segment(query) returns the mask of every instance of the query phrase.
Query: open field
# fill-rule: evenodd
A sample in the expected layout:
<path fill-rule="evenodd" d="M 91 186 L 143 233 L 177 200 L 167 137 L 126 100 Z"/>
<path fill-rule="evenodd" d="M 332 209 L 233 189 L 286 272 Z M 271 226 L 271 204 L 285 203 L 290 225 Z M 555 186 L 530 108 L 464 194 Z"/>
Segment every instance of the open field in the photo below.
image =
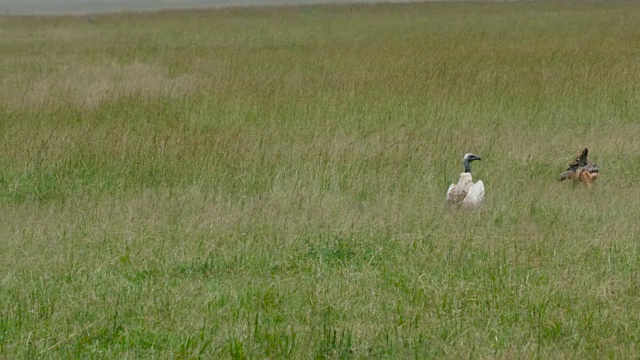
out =
<path fill-rule="evenodd" d="M 304 5 L 335 4 L 360 3 L 374 3 L 378 2 L 399 3 L 417 2 L 421 0 L 1 0 L 0 5 L 0 15 L 83 15 L 99 13 L 120 12 L 150 11 L 180 9 L 196 9 L 230 7 L 253 6 Z M 459 0 L 445 0 L 449 1 L 461 1 Z"/>
<path fill-rule="evenodd" d="M 0 91 L 0 358 L 463 358 L 637 358 L 640 354 L 640 121 L 640 9 L 635 2 L 444 3 L 228 9 L 95 16 L 93 24 L 80 17 L 0 17 Z M 474 164 L 474 176 L 484 181 L 488 193 L 482 210 L 461 211 L 444 206 L 445 191 L 462 171 L 461 156 L 472 150 L 484 159 Z M 555 179 L 586 145 L 603 172 L 591 191 Z"/>

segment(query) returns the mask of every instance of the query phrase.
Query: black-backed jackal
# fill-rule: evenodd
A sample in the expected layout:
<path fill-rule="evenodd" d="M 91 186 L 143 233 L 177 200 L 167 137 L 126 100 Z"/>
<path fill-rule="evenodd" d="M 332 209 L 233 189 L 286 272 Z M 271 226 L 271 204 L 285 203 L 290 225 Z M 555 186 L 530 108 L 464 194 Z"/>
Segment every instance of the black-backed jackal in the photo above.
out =
<path fill-rule="evenodd" d="M 585 148 L 582 152 L 569 166 L 566 171 L 560 174 L 559 181 L 570 180 L 574 181 L 574 185 L 580 182 L 584 183 L 586 187 L 590 187 L 593 182 L 599 177 L 599 169 L 597 165 L 593 163 L 587 158 L 588 152 L 588 148 Z"/>

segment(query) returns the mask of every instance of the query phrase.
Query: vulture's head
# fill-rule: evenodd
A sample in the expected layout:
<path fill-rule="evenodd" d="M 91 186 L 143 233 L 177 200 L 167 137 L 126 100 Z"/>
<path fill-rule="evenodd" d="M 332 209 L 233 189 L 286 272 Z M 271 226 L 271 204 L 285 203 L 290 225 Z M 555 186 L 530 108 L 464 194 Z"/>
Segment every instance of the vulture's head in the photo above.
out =
<path fill-rule="evenodd" d="M 471 172 L 471 168 L 470 163 L 473 161 L 477 160 L 481 160 L 481 157 L 475 154 L 471 153 L 468 153 L 464 155 L 463 160 L 464 167 L 466 172 L 470 173 Z"/>

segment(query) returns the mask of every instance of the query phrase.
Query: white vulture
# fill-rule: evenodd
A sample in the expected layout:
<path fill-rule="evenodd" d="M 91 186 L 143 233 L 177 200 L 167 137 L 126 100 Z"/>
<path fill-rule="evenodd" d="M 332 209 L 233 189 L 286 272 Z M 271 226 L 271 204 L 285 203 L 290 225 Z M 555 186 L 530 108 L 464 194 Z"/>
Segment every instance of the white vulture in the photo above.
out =
<path fill-rule="evenodd" d="M 590 187 L 593 182 L 599 177 L 599 167 L 588 159 L 588 148 L 585 148 L 580 155 L 575 158 L 575 159 L 564 172 L 560 174 L 559 181 L 572 180 L 575 185 L 581 181 L 586 187 Z"/>
<path fill-rule="evenodd" d="M 483 182 L 480 180 L 475 183 L 472 181 L 471 168 L 471 162 L 477 160 L 481 160 L 480 156 L 470 153 L 466 153 L 463 158 L 464 172 L 460 176 L 457 184 L 451 184 L 448 189 L 446 197 L 448 203 L 460 205 L 468 207 L 476 207 L 481 205 L 484 198 L 484 193 L 485 191 Z"/>

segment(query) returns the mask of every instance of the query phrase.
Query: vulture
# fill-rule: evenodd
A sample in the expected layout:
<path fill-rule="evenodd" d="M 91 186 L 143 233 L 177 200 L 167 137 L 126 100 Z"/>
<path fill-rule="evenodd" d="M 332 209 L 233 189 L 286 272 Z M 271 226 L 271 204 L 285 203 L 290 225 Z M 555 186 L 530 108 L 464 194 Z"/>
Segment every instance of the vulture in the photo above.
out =
<path fill-rule="evenodd" d="M 599 167 L 588 159 L 588 148 L 585 148 L 579 156 L 573 161 L 565 171 L 560 174 L 559 181 L 572 180 L 574 185 L 581 182 L 587 187 L 590 187 L 593 182 L 599 177 Z"/>
<path fill-rule="evenodd" d="M 475 183 L 472 181 L 471 168 L 471 162 L 477 160 L 481 160 L 480 156 L 470 153 L 464 155 L 462 160 L 464 167 L 464 171 L 459 178 L 457 184 L 451 184 L 448 189 L 446 196 L 447 203 L 461 205 L 467 207 L 476 207 L 482 204 L 484 197 L 484 183 L 480 180 Z"/>

